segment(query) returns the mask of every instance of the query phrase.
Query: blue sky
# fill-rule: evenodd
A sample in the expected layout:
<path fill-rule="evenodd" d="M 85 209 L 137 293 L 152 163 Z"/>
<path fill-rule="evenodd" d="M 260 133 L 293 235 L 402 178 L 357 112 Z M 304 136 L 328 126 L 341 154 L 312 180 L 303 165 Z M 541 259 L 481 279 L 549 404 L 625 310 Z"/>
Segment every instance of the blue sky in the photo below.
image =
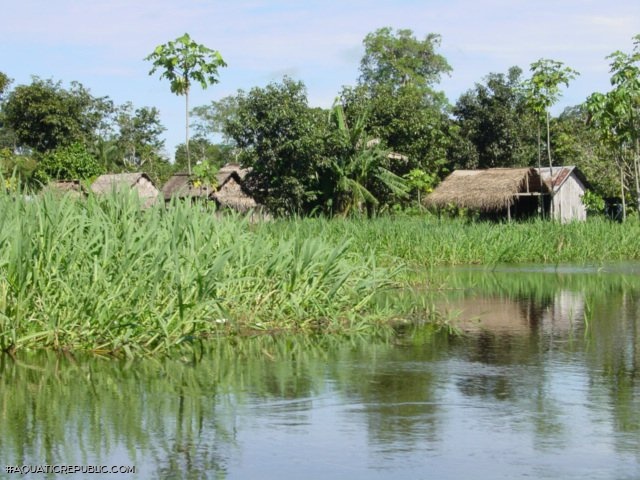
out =
<path fill-rule="evenodd" d="M 616 50 L 631 52 L 633 35 L 640 34 L 640 1 L 636 0 L 411 0 L 344 0 L 340 1 L 244 0 L 20 0 L 2 8 L 0 52 L 0 70 L 14 79 L 14 85 L 30 83 L 32 75 L 64 82 L 79 81 L 96 96 L 108 96 L 120 104 L 130 100 L 136 107 L 153 106 L 159 108 L 165 131 L 167 155 L 172 156 L 176 145 L 184 141 L 184 98 L 171 94 L 167 81 L 148 75 L 151 65 L 143 60 L 156 46 L 188 32 L 195 41 L 220 51 L 228 66 L 220 71 L 220 82 L 206 90 L 193 88 L 191 106 L 203 105 L 233 93 L 281 80 L 284 74 L 306 83 L 310 105 L 328 107 L 343 86 L 356 84 L 364 36 L 380 27 L 409 28 L 420 38 L 432 32 L 442 35 L 440 51 L 454 68 L 451 76 L 443 78 L 440 87 L 452 102 L 491 72 L 506 72 L 509 67 L 517 64 L 528 74 L 529 64 L 540 58 L 558 59 L 582 74 L 564 92 L 557 109 L 582 102 L 591 92 L 609 90 L 609 65 L 605 57 Z"/>

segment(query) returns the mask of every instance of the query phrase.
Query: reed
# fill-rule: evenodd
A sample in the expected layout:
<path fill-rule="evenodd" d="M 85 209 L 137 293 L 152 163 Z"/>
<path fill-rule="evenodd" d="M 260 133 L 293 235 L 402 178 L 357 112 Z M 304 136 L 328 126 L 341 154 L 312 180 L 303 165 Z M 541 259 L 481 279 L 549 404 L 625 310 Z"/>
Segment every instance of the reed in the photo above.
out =
<path fill-rule="evenodd" d="M 262 331 L 281 332 L 368 333 L 391 329 L 389 325 L 412 318 L 433 321 L 438 318 L 429 305 L 417 305 L 396 294 L 382 294 L 412 282 L 435 282 L 429 270 L 442 265 L 480 264 L 491 267 L 503 263 L 586 263 L 640 258 L 640 222 L 620 224 L 600 220 L 564 225 L 541 221 L 507 224 L 473 223 L 429 217 L 381 217 L 373 219 L 290 219 L 254 224 L 240 216 L 215 214 L 207 207 L 176 202 L 142 211 L 137 198 L 120 195 L 105 199 L 56 197 L 49 193 L 30 197 L 0 193 L 0 350 L 47 348 L 115 353 L 128 355 L 165 353 L 182 346 L 190 347 L 213 336 Z"/>
<path fill-rule="evenodd" d="M 277 223 L 262 227 L 281 232 L 288 230 L 291 234 L 321 236 L 338 242 L 345 238 L 351 239 L 362 254 L 373 252 L 382 265 L 393 265 L 401 261 L 418 268 L 456 265 L 477 265 L 492 266 L 505 263 L 543 263 L 548 264 L 571 263 L 597 263 L 640 259 L 640 222 L 634 219 L 622 224 L 599 218 L 567 224 L 540 220 L 518 223 L 469 222 L 463 219 L 439 219 L 433 216 L 411 217 L 382 216 L 374 219 L 337 219 L 333 220 L 309 219 Z"/>
<path fill-rule="evenodd" d="M 344 332 L 365 331 L 380 326 L 386 313 L 371 301 L 377 293 L 393 285 L 400 270 L 379 267 L 373 253 L 357 250 L 351 241 L 331 242 L 321 237 L 298 235 L 276 235 L 237 216 L 216 217 L 208 208 L 179 203 L 142 210 L 135 197 L 119 196 L 104 200 L 93 197 L 80 201 L 68 197 L 56 198 L 48 194 L 30 198 L 0 195 L 0 348 L 6 351 L 33 348 L 47 348 L 128 354 L 161 353 L 211 337 L 255 330 Z"/>

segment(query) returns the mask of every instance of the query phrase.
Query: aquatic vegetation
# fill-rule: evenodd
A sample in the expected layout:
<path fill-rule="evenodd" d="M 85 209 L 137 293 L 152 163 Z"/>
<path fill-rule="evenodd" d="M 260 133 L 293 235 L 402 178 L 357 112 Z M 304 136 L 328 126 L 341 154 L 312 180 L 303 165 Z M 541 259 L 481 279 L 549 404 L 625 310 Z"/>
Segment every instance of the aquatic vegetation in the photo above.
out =
<path fill-rule="evenodd" d="M 460 219 L 439 219 L 433 216 L 426 215 L 409 217 L 382 216 L 372 219 L 363 218 L 346 220 L 306 219 L 286 223 L 282 222 L 264 226 L 278 231 L 289 230 L 299 235 L 319 235 L 336 240 L 348 237 L 362 253 L 373 251 L 381 264 L 397 264 L 399 259 L 412 266 L 421 268 L 448 265 L 480 265 L 491 266 L 506 263 L 542 263 L 546 264 L 573 263 L 577 264 L 640 259 L 640 222 L 632 218 L 623 224 L 600 218 L 593 218 L 586 222 L 576 222 L 565 224 L 541 220 L 508 223 L 476 222 Z"/>
<path fill-rule="evenodd" d="M 90 198 L 80 201 L 68 197 L 56 198 L 47 194 L 31 198 L 0 195 L 0 348 L 5 351 L 39 347 L 130 354 L 163 352 L 217 335 L 259 330 L 344 332 L 374 330 L 386 315 L 380 308 L 372 310 L 371 298 L 393 284 L 401 270 L 378 267 L 374 254 L 362 254 L 350 240 L 337 243 L 315 236 L 277 236 L 236 216 L 218 216 L 207 208 L 178 202 L 142 211 L 136 199 L 123 196 L 106 199 Z"/>
<path fill-rule="evenodd" d="M 412 282 L 439 287 L 431 269 L 444 265 L 479 264 L 489 267 L 504 263 L 578 263 L 640 258 L 640 222 L 628 222 L 622 225 L 601 220 L 564 225 L 539 221 L 509 224 L 474 223 L 430 217 L 326 218 L 285 219 L 255 224 L 238 215 L 219 215 L 206 206 L 176 202 L 142 210 L 136 197 L 87 198 L 82 200 L 47 193 L 36 196 L 21 196 L 15 193 L 0 194 L 0 351 L 40 348 L 93 351 L 127 355 L 163 353 L 221 335 L 264 332 L 380 333 L 408 321 L 447 323 L 428 302 L 399 293 Z"/>

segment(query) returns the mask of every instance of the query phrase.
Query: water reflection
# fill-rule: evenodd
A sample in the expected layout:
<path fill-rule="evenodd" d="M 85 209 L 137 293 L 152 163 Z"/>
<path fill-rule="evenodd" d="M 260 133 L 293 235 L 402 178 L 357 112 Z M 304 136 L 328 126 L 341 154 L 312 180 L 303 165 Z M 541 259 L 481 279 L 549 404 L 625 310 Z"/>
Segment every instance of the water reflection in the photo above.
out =
<path fill-rule="evenodd" d="M 447 273 L 444 291 L 430 300 L 455 316 L 466 335 L 453 336 L 419 325 L 390 340 L 363 338 L 259 338 L 211 343 L 199 358 L 131 362 L 46 354 L 0 357 L 0 449 L 7 464 L 67 464 L 136 465 L 138 473 L 130 478 L 390 478 L 461 478 L 631 479 L 640 477 L 640 389 L 638 382 L 640 330 L 640 282 L 636 276 L 597 273 L 465 272 Z"/>

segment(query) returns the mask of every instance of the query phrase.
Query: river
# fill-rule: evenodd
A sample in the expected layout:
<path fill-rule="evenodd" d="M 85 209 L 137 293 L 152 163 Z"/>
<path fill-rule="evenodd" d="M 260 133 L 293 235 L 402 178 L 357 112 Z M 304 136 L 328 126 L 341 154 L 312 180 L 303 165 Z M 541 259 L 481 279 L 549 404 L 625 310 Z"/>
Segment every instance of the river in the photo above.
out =
<path fill-rule="evenodd" d="M 212 341 L 195 354 L 173 359 L 124 360 L 44 353 L 0 357 L 0 478 L 21 478 L 10 469 L 66 466 L 79 470 L 73 474 L 37 473 L 22 478 L 75 478 L 378 479 L 640 479 L 640 266 L 634 263 L 603 266 L 532 266 L 450 270 L 430 273 L 412 295 L 425 297 L 440 310 L 449 328 L 439 332 L 419 321 L 391 339 L 270 337 Z M 109 469 L 135 468 L 135 473 L 92 475 L 85 473 L 89 467 Z"/>

